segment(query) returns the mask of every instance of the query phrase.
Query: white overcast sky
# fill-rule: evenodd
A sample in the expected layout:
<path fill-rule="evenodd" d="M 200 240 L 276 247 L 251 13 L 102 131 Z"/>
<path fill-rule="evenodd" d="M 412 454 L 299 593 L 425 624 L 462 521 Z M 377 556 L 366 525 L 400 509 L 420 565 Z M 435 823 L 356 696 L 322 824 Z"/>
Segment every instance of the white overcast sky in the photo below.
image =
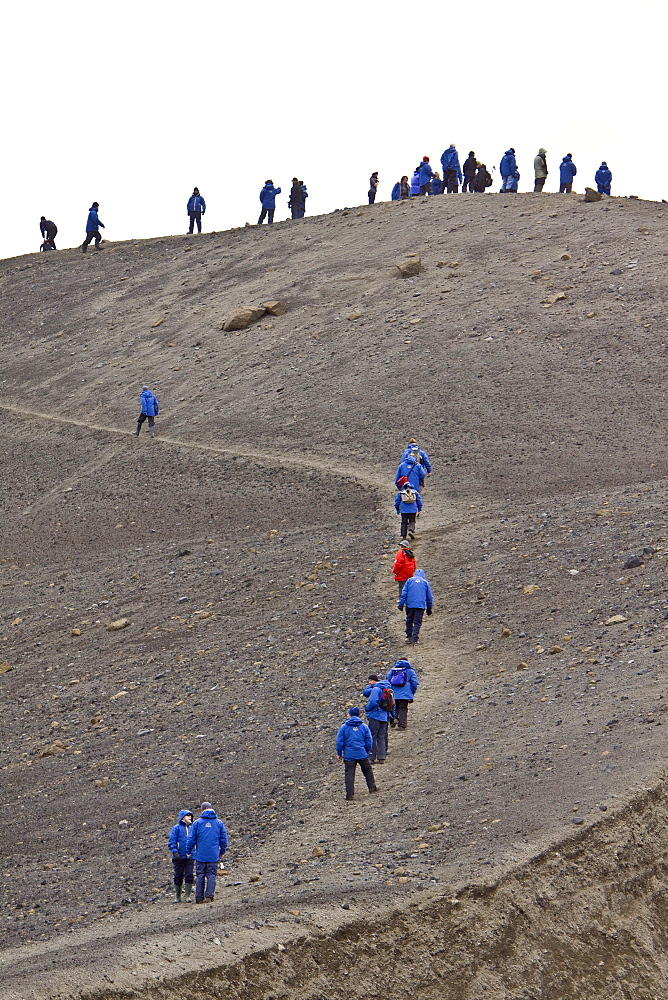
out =
<path fill-rule="evenodd" d="M 440 153 L 454 141 L 463 159 L 470 148 L 489 166 L 497 166 L 505 148 L 515 146 L 523 191 L 533 188 L 533 156 L 541 144 L 548 150 L 548 190 L 558 189 L 558 163 L 570 151 L 578 168 L 575 190 L 583 190 L 603 158 L 613 171 L 613 194 L 634 194 L 650 199 L 668 198 L 666 129 L 663 117 L 668 4 L 663 0 L 637 0 L 631 5 L 587 0 L 574 4 L 521 0 L 465 3 L 328 3 L 208 2 L 36 0 L 4 8 L 2 54 L 4 204 L 0 229 L 0 257 L 38 250 L 40 214 L 57 222 L 59 249 L 82 242 L 89 205 L 97 199 L 110 241 L 185 232 L 186 200 L 197 184 L 206 200 L 205 230 L 222 229 L 258 221 L 260 187 L 268 177 L 284 189 L 277 203 L 277 220 L 287 217 L 287 192 L 294 174 L 308 185 L 307 215 L 365 202 L 370 172 L 380 171 L 379 200 L 389 199 L 393 183 L 426 153 L 440 170 Z"/>

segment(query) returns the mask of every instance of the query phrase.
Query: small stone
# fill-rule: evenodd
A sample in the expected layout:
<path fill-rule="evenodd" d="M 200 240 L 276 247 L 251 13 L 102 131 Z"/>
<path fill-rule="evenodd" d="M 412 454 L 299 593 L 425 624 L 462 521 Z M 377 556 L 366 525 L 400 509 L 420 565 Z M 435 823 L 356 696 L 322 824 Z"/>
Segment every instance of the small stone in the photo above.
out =
<path fill-rule="evenodd" d="M 603 812 L 606 812 L 608 808 L 607 805 L 603 804 L 599 805 L 599 810 Z"/>
<path fill-rule="evenodd" d="M 71 631 L 71 635 L 74 637 L 80 636 L 81 634 L 81 629 L 77 628 L 73 628 Z"/>
<path fill-rule="evenodd" d="M 602 200 L 602 195 L 600 192 L 596 191 L 590 187 L 585 187 L 584 202 L 597 202 Z"/>
<path fill-rule="evenodd" d="M 127 819 L 123 819 L 118 822 L 118 826 L 121 827 L 126 827 L 129 825 L 129 821 Z"/>
<path fill-rule="evenodd" d="M 407 258 L 396 265 L 402 278 L 406 278 L 416 276 L 422 269 L 421 258 L 417 255 Z"/>
<path fill-rule="evenodd" d="M 346 902 L 342 904 L 341 903 L 341 908 L 345 910 L 349 910 L 350 908 L 349 904 Z"/>
<path fill-rule="evenodd" d="M 241 306 L 232 312 L 226 319 L 221 327 L 223 331 L 231 331 L 242 330 L 258 320 L 263 316 L 267 310 L 264 306 Z"/>
<path fill-rule="evenodd" d="M 561 255 L 561 260 L 563 261 L 567 261 L 572 259 L 571 255 L 569 253 L 565 253 Z"/>
<path fill-rule="evenodd" d="M 354 321 L 359 319 L 363 316 L 361 312 L 354 312 L 350 314 L 349 313 L 348 320 L 350 321 Z"/>
<path fill-rule="evenodd" d="M 317 846 L 313 848 L 312 854 L 312 858 L 320 858 L 324 856 L 325 852 L 321 847 Z"/>
<path fill-rule="evenodd" d="M 285 952 L 286 949 L 284 945 L 279 943 L 277 946 L 277 950 L 280 952 Z"/>
<path fill-rule="evenodd" d="M 106 788 L 109 784 L 109 780 L 108 776 L 103 778 L 97 779 L 94 780 L 94 787 L 100 789 Z"/>
<path fill-rule="evenodd" d="M 573 824 L 578 825 L 582 825 L 584 822 L 584 818 L 578 815 L 577 815 L 572 818 L 572 820 Z"/>
<path fill-rule="evenodd" d="M 518 672 L 520 670 L 530 669 L 527 663 L 523 661 L 521 662 L 520 662 L 517 668 Z"/>
<path fill-rule="evenodd" d="M 161 325 L 164 321 L 164 317 L 161 317 L 157 319 L 151 324 L 152 328 L 155 328 Z"/>
<path fill-rule="evenodd" d="M 623 565 L 623 569 L 627 569 L 636 568 L 642 567 L 644 564 L 643 560 L 637 555 L 632 555 Z"/>
<path fill-rule="evenodd" d="M 6 661 L 0 661 L 0 674 L 7 673 L 13 669 L 11 665 Z"/>
<path fill-rule="evenodd" d="M 540 590 L 540 585 L 531 584 L 523 587 L 523 593 L 526 595 L 530 595 Z"/>
<path fill-rule="evenodd" d="M 627 617 L 621 614 L 616 615 L 612 616 L 605 620 L 604 624 L 607 626 L 623 623 L 627 621 Z"/>
<path fill-rule="evenodd" d="M 256 883 L 260 881 L 260 876 L 258 875 L 254 875 L 250 877 L 249 881 L 252 883 Z"/>
<path fill-rule="evenodd" d="M 511 636 L 512 634 L 511 630 L 507 628 L 503 628 L 501 634 L 502 637 L 506 638 Z"/>
<path fill-rule="evenodd" d="M 269 315 L 277 316 L 285 314 L 287 310 L 287 306 L 283 301 L 277 300 L 273 300 L 262 304 L 263 307 Z"/>
<path fill-rule="evenodd" d="M 124 629 L 130 625 L 130 620 L 127 618 L 121 618 L 110 622 L 107 626 L 107 631 L 118 631 Z"/>
<path fill-rule="evenodd" d="M 42 749 L 39 753 L 39 757 L 42 758 L 63 753 L 67 748 L 65 744 L 61 741 L 55 741 Z"/>
<path fill-rule="evenodd" d="M 564 648 L 558 645 L 555 645 L 550 648 L 549 652 L 553 655 L 560 654 L 564 652 Z"/>
<path fill-rule="evenodd" d="M 558 301 L 566 299 L 567 297 L 565 292 L 562 291 L 549 296 L 543 300 L 542 299 L 544 308 L 549 308 Z"/>

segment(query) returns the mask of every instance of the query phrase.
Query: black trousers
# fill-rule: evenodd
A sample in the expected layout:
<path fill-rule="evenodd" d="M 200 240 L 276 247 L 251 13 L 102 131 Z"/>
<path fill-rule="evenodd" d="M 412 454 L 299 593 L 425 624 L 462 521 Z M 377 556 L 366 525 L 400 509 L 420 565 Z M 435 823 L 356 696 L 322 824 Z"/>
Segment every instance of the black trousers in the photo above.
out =
<path fill-rule="evenodd" d="M 572 189 L 572 182 L 568 183 L 564 183 L 560 184 L 560 188 L 559 193 L 571 193 Z"/>
<path fill-rule="evenodd" d="M 201 233 L 201 223 L 202 211 L 189 211 L 190 223 L 189 234 L 193 234 L 194 230 L 195 222 L 197 225 L 198 233 Z"/>
<path fill-rule="evenodd" d="M 257 224 L 262 224 L 267 217 L 267 224 L 273 224 L 274 219 L 274 215 L 275 209 L 270 209 L 263 207 Z"/>
<path fill-rule="evenodd" d="M 174 871 L 174 884 L 178 886 L 182 885 L 184 881 L 188 884 L 192 885 L 195 881 L 194 874 L 194 867 L 195 863 L 193 858 L 188 858 L 184 859 L 180 858 L 172 860 Z"/>
<path fill-rule="evenodd" d="M 406 617 L 406 635 L 408 640 L 412 642 L 417 642 L 425 611 L 423 608 L 413 608 L 405 607 Z"/>
<path fill-rule="evenodd" d="M 465 175 L 462 187 L 462 194 L 468 191 L 473 193 L 475 189 L 474 190 L 475 175 L 470 177 Z"/>
<path fill-rule="evenodd" d="M 292 219 L 299 219 L 304 217 L 304 206 L 299 204 L 295 205 L 293 204 L 291 207 L 291 215 Z"/>
<path fill-rule="evenodd" d="M 401 526 L 400 535 L 402 539 L 406 539 L 408 533 L 413 536 L 415 529 L 415 525 L 416 517 L 415 513 L 402 513 L 401 518 Z"/>
<path fill-rule="evenodd" d="M 370 756 L 371 763 L 375 763 L 376 757 L 381 761 L 384 761 L 387 755 L 388 731 L 388 722 L 384 722 L 371 718 L 367 720 L 373 737 L 373 744 Z"/>
<path fill-rule="evenodd" d="M 375 781 L 372 766 L 368 757 L 363 759 L 344 760 L 344 768 L 346 799 L 352 799 L 354 796 L 354 787 L 356 767 L 359 764 L 366 781 L 368 788 L 370 791 L 375 789 Z"/>
<path fill-rule="evenodd" d="M 94 238 L 96 249 L 99 248 L 99 245 L 102 239 L 101 233 L 98 231 L 91 231 L 86 233 L 86 237 L 82 247 L 84 250 L 91 243 Z"/>
<path fill-rule="evenodd" d="M 145 413 L 141 413 L 137 421 L 137 432 L 139 432 L 144 421 L 148 420 L 148 424 L 149 428 L 154 428 L 154 417 L 146 414 Z"/>
<path fill-rule="evenodd" d="M 370 190 L 368 194 L 368 201 L 370 205 L 375 203 L 376 191 L 374 190 Z"/>
<path fill-rule="evenodd" d="M 543 178 L 535 178 L 534 193 L 538 193 L 542 192 L 546 178 L 542 177 Z"/>
<path fill-rule="evenodd" d="M 448 168 L 445 173 L 445 181 L 447 193 L 458 193 L 458 177 L 456 169 Z"/>
<path fill-rule="evenodd" d="M 395 702 L 398 728 L 404 730 L 407 728 L 407 724 L 408 706 L 410 702 L 410 699 L 396 699 Z"/>

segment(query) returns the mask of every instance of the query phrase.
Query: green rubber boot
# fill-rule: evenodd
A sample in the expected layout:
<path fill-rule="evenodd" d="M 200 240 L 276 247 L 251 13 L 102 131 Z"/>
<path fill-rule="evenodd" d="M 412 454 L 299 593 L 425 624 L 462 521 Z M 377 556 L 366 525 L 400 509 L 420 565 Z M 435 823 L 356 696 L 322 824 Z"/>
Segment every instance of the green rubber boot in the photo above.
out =
<path fill-rule="evenodd" d="M 171 901 L 174 903 L 180 903 L 182 894 L 182 885 L 174 885 L 175 893 L 175 898 Z"/>
<path fill-rule="evenodd" d="M 185 883 L 185 902 L 191 902 L 191 895 L 193 887 L 193 883 Z"/>

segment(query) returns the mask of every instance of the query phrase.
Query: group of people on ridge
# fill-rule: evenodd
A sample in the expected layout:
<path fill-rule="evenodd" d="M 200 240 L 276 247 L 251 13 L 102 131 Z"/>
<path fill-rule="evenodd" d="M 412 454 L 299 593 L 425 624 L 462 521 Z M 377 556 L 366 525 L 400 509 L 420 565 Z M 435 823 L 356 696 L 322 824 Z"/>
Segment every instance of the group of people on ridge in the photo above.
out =
<path fill-rule="evenodd" d="M 409 659 L 400 658 L 384 678 L 372 672 L 362 695 L 368 699 L 365 709 L 366 723 L 362 721 L 360 709 L 355 707 L 348 708 L 348 717 L 338 730 L 336 741 L 337 758 L 344 762 L 345 799 L 353 800 L 356 768 L 360 766 L 370 794 L 377 791 L 373 763 L 383 764 L 387 756 L 389 728 L 394 726 L 400 731 L 407 730 L 408 708 L 418 689 L 418 676 Z M 433 607 L 433 595 L 424 570 L 418 569 L 411 544 L 415 536 L 415 521 L 423 507 L 421 494 L 425 480 L 433 469 L 428 455 L 412 438 L 401 456 L 395 479 L 398 491 L 394 507 L 401 516 L 401 541 L 393 566 L 393 575 L 398 587 L 398 608 L 405 611 L 407 644 L 418 644 L 420 630 L 425 612 L 430 617 Z"/>

